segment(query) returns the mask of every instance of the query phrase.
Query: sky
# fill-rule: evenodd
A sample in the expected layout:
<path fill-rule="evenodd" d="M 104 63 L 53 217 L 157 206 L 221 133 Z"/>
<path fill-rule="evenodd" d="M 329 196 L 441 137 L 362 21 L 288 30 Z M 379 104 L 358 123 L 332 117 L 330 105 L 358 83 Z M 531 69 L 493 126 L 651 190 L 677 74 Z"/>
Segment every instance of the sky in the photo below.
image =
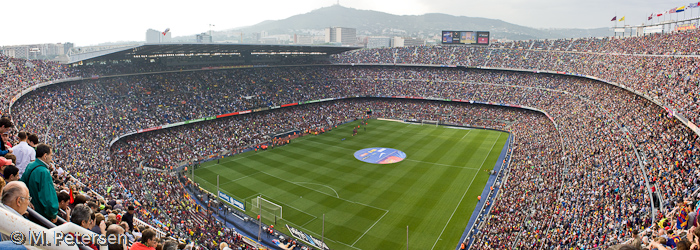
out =
<path fill-rule="evenodd" d="M 252 1 L 224 0 L 171 1 L 151 0 L 89 1 L 85 0 L 3 0 L 0 11 L 0 46 L 11 45 L 72 42 L 77 46 L 88 46 L 106 42 L 129 41 L 144 41 L 146 29 L 163 30 L 170 27 L 173 37 L 208 32 L 211 23 L 213 30 L 223 30 L 252 25 L 267 20 L 278 20 L 336 4 L 336 0 L 256 0 Z M 379 11 L 399 15 L 419 15 L 427 13 L 443 13 L 452 15 L 498 19 L 515 24 L 536 28 L 590 28 L 611 27 L 617 24 L 637 25 L 647 22 L 647 17 L 654 13 L 689 4 L 690 0 L 681 1 L 647 0 L 490 0 L 340 0 L 340 5 L 358 9 Z M 662 18 L 690 18 L 691 12 L 689 8 L 685 13 L 666 15 Z M 618 20 L 625 15 L 625 22 L 610 22 L 615 15 Z M 693 8 L 692 16 L 700 16 L 700 8 Z"/>

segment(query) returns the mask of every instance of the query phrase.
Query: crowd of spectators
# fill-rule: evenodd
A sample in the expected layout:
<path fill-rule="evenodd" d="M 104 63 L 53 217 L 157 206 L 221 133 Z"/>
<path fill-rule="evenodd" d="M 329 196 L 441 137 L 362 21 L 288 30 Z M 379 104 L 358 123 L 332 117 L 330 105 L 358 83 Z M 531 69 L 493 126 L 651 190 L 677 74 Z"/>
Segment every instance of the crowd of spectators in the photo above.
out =
<path fill-rule="evenodd" d="M 549 70 L 587 75 L 624 85 L 658 99 L 696 124 L 700 123 L 700 83 L 698 76 L 699 59 L 694 56 L 698 53 L 697 38 L 698 30 L 687 31 L 628 38 L 590 38 L 574 39 L 562 42 L 519 41 L 500 43 L 493 43 L 489 46 L 429 46 L 390 48 L 353 51 L 334 56 L 335 62 L 340 63 L 430 64 L 437 65 L 459 65 L 477 67 L 511 68 L 535 70 Z"/>
<path fill-rule="evenodd" d="M 642 99 L 611 86 L 591 80 L 567 76 L 447 68 L 327 66 L 327 67 L 295 69 L 294 74 L 309 77 L 306 87 L 310 92 L 296 98 L 316 98 L 350 96 L 414 96 L 459 99 L 529 106 L 542 109 L 552 116 L 562 135 L 554 132 L 553 125 L 542 116 L 534 118 L 513 119 L 523 114 L 514 114 L 493 108 L 468 108 L 451 105 L 401 101 L 351 100 L 309 105 L 211 121 L 128 137 L 117 142 L 112 148 L 112 155 L 108 155 L 108 141 L 115 136 L 141 127 L 110 115 L 116 105 L 116 96 L 125 96 L 133 87 L 109 86 L 116 89 L 101 93 L 94 89 L 99 81 L 69 84 L 46 88 L 29 95 L 16 103 L 17 121 L 50 121 L 25 125 L 36 131 L 46 131 L 47 139 L 57 141 L 61 147 L 60 163 L 66 164 L 97 192 L 106 192 L 109 187 L 127 191 L 142 204 L 150 197 L 154 200 L 142 214 L 151 222 L 185 236 L 198 225 L 193 217 L 193 205 L 181 202 L 186 195 L 179 184 L 164 184 L 156 180 L 174 178 L 159 172 L 133 172 L 140 165 L 156 168 L 167 169 L 179 163 L 226 150 L 232 152 L 268 140 L 270 134 L 295 129 L 303 130 L 321 126 L 330 126 L 362 114 L 362 107 L 374 107 L 378 116 L 422 120 L 436 120 L 474 126 L 512 129 L 518 140 L 514 161 L 513 167 L 518 176 L 528 176 L 526 180 L 510 179 L 494 211 L 509 211 L 507 219 L 493 217 L 494 231 L 482 230 L 478 236 L 496 241 L 476 241 L 474 247 L 495 245 L 510 246 L 561 245 L 595 247 L 618 243 L 628 237 L 627 225 L 621 225 L 634 217 L 632 227 L 650 225 L 651 202 L 634 152 L 636 143 L 628 141 L 615 123 L 640 122 L 658 119 L 664 123 L 672 123 L 663 110 Z M 277 77 L 266 85 L 271 92 L 264 91 L 258 98 L 276 98 L 290 81 Z M 209 103 L 205 100 L 195 104 L 208 107 L 209 112 L 232 111 L 247 104 Z M 639 103 L 640 112 L 625 113 L 612 101 L 632 98 L 627 108 Z M 186 88 L 184 81 L 194 72 L 159 80 L 174 83 L 173 88 Z M 142 108 L 153 119 L 163 119 L 165 112 L 157 109 L 157 102 Z M 228 88 L 245 89 L 261 83 L 251 80 L 228 83 Z M 667 147 L 660 138 L 647 138 L 648 143 L 663 148 Z M 208 84 L 197 85 L 197 89 L 216 88 L 223 81 L 213 81 Z M 697 151 L 693 151 L 684 164 L 695 164 Z M 110 178 L 103 178 L 103 166 L 110 166 Z M 117 184 L 112 180 L 130 180 L 134 178 L 146 178 L 140 182 L 121 181 Z M 143 91 L 133 91 L 133 99 L 138 101 Z M 499 225 L 499 219 L 510 221 L 507 228 Z M 514 201 L 524 209 L 509 208 Z M 674 124 L 682 132 L 693 135 L 678 124 Z M 631 113 L 633 120 L 619 121 Z M 232 72 L 226 74 L 245 75 L 254 73 Z M 620 199 L 625 202 L 616 209 L 606 209 L 620 204 Z M 567 174 L 561 174 L 561 166 L 567 167 Z M 516 237 L 510 236 L 513 232 L 525 234 Z M 172 117 L 188 118 L 186 113 Z M 561 216 L 545 211 L 560 211 Z M 152 190 L 167 190 L 155 194 Z M 192 89 L 192 93 L 205 93 Z M 59 129 L 69 126 L 76 129 Z M 81 133 L 89 130 L 97 133 Z M 43 110 L 42 105 L 52 108 Z"/>
<path fill-rule="evenodd" d="M 40 141 L 54 146 L 55 170 L 63 169 L 73 174 L 85 187 L 66 185 L 54 187 L 76 193 L 89 190 L 106 195 L 105 200 L 137 205 L 137 216 L 178 237 L 187 237 L 208 248 L 231 239 L 232 235 L 218 232 L 222 225 L 203 229 L 204 220 L 214 223 L 213 219 L 201 213 L 176 177 L 160 171 L 140 171 L 138 165 L 166 169 L 180 162 L 226 150 L 236 152 L 247 146 L 268 140 L 270 134 L 291 129 L 304 130 L 335 125 L 362 114 L 363 107 L 373 107 L 378 117 L 440 121 L 510 130 L 516 137 L 512 168 L 514 175 L 506 181 L 489 217 L 473 236 L 475 249 L 504 248 L 605 248 L 637 236 L 631 232 L 667 222 L 676 233 L 653 231 L 670 239 L 682 232 L 693 234 L 692 222 L 676 226 L 686 208 L 694 204 L 700 158 L 698 137 L 664 110 L 646 99 L 610 85 L 578 77 L 530 73 L 448 68 L 357 66 L 330 66 L 186 72 L 98 79 L 43 88 L 20 99 L 13 108 L 13 116 L 18 130 L 39 134 Z M 658 35 L 627 41 L 592 39 L 588 41 L 494 44 L 489 47 L 414 47 L 356 51 L 336 58 L 339 63 L 400 63 L 445 64 L 551 70 L 581 73 L 620 83 L 660 99 L 696 123 L 699 119 L 696 75 L 697 63 L 694 57 L 651 56 L 630 54 L 669 54 L 669 47 L 639 47 L 667 38 L 679 45 L 693 35 Z M 503 103 L 533 107 L 545 111 L 551 118 L 532 112 L 485 106 L 434 102 L 381 99 L 349 99 L 275 110 L 204 122 L 128 137 L 110 147 L 109 142 L 121 134 L 138 129 L 230 112 L 318 99 L 349 96 L 407 96 Z M 70 76 L 57 65 L 40 66 L 38 73 L 17 69 L 17 63 L 38 65 L 42 63 L 4 58 L 3 65 L 14 71 L 0 76 L 16 84 L 34 77 L 45 80 Z M 689 47 L 672 53 L 694 54 Z M 25 85 L 9 85 L 12 94 Z"/>

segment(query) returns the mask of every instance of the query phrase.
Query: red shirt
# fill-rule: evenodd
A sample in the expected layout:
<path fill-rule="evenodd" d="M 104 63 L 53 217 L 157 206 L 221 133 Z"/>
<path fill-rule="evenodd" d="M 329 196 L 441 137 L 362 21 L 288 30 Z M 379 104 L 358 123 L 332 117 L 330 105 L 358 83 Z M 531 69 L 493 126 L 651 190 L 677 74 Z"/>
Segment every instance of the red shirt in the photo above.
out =
<path fill-rule="evenodd" d="M 153 250 L 156 248 L 150 247 L 149 247 L 145 245 L 140 242 L 137 242 L 133 244 L 129 250 Z"/>

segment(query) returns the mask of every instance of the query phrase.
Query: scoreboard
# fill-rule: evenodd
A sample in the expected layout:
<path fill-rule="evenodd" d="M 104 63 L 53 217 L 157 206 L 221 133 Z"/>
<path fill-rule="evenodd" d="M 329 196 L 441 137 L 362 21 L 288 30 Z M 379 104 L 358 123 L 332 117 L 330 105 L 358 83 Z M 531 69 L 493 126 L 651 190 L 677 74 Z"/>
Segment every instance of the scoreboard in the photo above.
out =
<path fill-rule="evenodd" d="M 442 31 L 442 44 L 454 44 L 477 45 L 488 45 L 490 38 L 490 32 L 484 31 Z"/>

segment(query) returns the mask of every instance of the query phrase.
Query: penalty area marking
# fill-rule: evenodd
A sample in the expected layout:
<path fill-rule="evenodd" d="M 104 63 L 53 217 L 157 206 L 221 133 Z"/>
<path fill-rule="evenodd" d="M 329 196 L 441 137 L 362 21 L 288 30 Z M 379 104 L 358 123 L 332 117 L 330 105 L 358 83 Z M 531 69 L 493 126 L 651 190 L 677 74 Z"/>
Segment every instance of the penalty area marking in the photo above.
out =
<path fill-rule="evenodd" d="M 384 214 L 376 221 L 375 222 L 375 223 L 370 226 L 370 228 L 365 231 L 351 246 L 355 246 L 353 245 L 358 241 L 368 232 L 389 212 L 387 209 Z"/>
<path fill-rule="evenodd" d="M 297 184 L 306 184 L 317 185 L 326 187 L 330 189 L 335 193 L 337 199 L 339 196 L 336 190 L 329 186 L 321 184 L 306 182 L 292 182 L 290 183 Z M 322 193 L 324 193 L 317 190 L 315 191 Z"/>

